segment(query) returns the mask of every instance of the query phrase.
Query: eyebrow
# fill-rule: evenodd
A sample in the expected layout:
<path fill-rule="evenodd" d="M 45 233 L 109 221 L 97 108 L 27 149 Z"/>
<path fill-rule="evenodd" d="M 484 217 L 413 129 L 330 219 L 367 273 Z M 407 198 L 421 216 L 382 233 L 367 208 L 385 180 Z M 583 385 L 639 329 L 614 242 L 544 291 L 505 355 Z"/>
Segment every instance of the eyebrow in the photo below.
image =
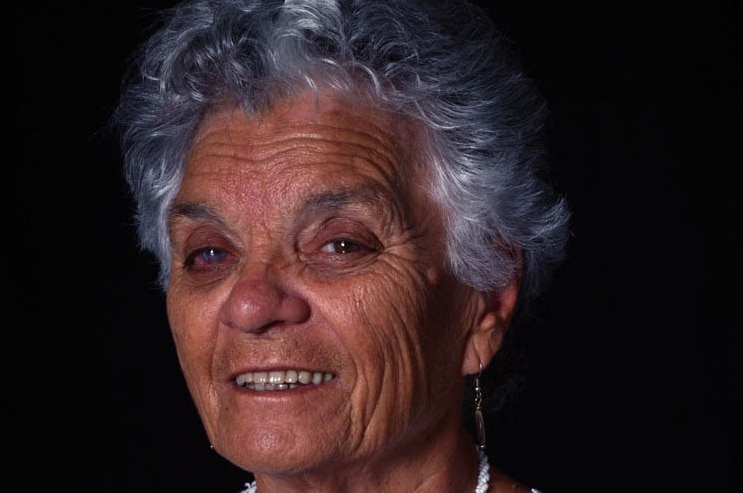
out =
<path fill-rule="evenodd" d="M 217 213 L 211 208 L 203 204 L 192 202 L 184 202 L 173 205 L 168 215 L 169 222 L 172 223 L 176 217 L 182 217 L 190 219 L 203 219 L 222 224 L 224 223 Z"/>
<path fill-rule="evenodd" d="M 389 218 L 399 215 L 391 205 L 399 204 L 399 199 L 382 187 L 366 186 L 356 186 L 346 188 L 320 192 L 307 197 L 300 207 L 300 215 L 312 215 L 341 209 L 356 205 L 370 206 Z M 168 217 L 169 228 L 180 218 L 212 222 L 224 228 L 230 229 L 218 212 L 206 204 L 195 202 L 183 202 L 172 205 Z"/>
<path fill-rule="evenodd" d="M 384 205 L 398 202 L 388 192 L 380 187 L 363 186 L 323 192 L 310 196 L 303 205 L 303 210 L 310 213 L 314 213 L 337 209 L 357 204 L 367 204 L 380 209 L 388 210 L 390 208 Z"/>
<path fill-rule="evenodd" d="M 226 231 L 233 231 L 214 209 L 205 204 L 194 202 L 183 202 L 172 205 L 167 217 L 167 226 L 172 236 L 174 225 L 176 227 L 178 220 L 206 221 Z"/>

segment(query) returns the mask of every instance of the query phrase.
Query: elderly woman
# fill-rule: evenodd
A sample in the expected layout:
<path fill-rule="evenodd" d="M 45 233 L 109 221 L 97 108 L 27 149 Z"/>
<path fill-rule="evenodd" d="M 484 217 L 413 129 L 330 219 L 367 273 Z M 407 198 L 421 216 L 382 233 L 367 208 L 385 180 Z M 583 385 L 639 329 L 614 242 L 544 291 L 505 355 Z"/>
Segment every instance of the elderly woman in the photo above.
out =
<path fill-rule="evenodd" d="M 121 129 L 126 175 L 134 197 L 140 244 L 159 259 L 169 322 L 185 378 L 213 449 L 254 477 L 244 492 L 468 492 L 529 491 L 487 462 L 480 376 L 499 351 L 518 303 L 529 303 L 563 253 L 568 217 L 564 202 L 540 177 L 544 154 L 539 137 L 545 107 L 484 14 L 472 4 L 460 2 L 337 0 L 227 0 L 186 2 L 173 8 L 142 49 L 114 118 Z M 474 382 L 474 413 L 462 415 L 470 381 Z"/>

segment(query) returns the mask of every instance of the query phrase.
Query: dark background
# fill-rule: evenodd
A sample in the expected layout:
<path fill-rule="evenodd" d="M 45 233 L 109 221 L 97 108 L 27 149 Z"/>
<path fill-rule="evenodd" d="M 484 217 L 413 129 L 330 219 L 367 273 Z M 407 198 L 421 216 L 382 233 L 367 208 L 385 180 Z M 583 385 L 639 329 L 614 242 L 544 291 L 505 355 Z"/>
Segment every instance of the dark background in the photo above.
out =
<path fill-rule="evenodd" d="M 731 459 L 741 440 L 733 424 L 740 420 L 741 378 L 739 204 L 740 60 L 737 31 L 740 2 L 673 3 L 540 2 L 508 0 L 487 8 L 519 47 L 529 72 L 539 81 L 552 109 L 550 149 L 555 180 L 574 208 L 574 235 L 567 260 L 545 294 L 537 320 L 513 329 L 526 384 L 514 403 L 488 420 L 490 455 L 508 473 L 545 493 L 650 491 L 673 492 L 741 492 L 740 466 Z M 163 300 L 153 285 L 156 272 L 151 259 L 138 253 L 130 219 L 131 209 L 120 175 L 118 149 L 105 127 L 129 53 L 144 37 L 153 12 L 135 2 L 76 2 L 6 8 L 3 66 L 6 125 L 3 149 L 4 273 L 5 286 L 3 430 L 6 469 L 22 491 L 72 490 L 108 493 L 183 492 L 236 493 L 247 477 L 211 451 L 181 377 L 163 311 Z"/>

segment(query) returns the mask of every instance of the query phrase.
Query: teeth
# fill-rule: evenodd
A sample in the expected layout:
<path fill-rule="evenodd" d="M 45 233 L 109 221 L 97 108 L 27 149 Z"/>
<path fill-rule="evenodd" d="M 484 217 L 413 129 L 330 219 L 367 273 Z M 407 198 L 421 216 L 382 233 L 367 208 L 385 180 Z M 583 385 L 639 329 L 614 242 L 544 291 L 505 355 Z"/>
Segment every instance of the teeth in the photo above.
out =
<path fill-rule="evenodd" d="M 331 380 L 335 377 L 332 373 L 289 370 L 284 371 L 280 370 L 267 372 L 263 371 L 249 372 L 241 374 L 235 379 L 238 386 L 257 391 L 274 390 L 282 390 L 293 389 L 301 386 L 310 384 L 317 385 Z"/>

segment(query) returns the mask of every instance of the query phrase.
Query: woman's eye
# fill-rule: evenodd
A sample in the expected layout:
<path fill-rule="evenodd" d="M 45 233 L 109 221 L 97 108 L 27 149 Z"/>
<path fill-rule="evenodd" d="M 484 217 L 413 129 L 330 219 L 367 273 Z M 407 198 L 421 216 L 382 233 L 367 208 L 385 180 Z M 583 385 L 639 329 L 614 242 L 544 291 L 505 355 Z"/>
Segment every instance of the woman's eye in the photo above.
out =
<path fill-rule="evenodd" d="M 357 243 L 344 239 L 340 239 L 338 240 L 334 240 L 325 244 L 321 249 L 323 252 L 335 254 L 345 254 L 358 252 L 362 250 L 362 246 Z"/>
<path fill-rule="evenodd" d="M 229 260 L 230 256 L 228 252 L 222 249 L 214 247 L 208 247 L 199 249 L 189 254 L 185 262 L 185 266 L 193 268 L 208 267 L 221 265 L 225 263 Z"/>

